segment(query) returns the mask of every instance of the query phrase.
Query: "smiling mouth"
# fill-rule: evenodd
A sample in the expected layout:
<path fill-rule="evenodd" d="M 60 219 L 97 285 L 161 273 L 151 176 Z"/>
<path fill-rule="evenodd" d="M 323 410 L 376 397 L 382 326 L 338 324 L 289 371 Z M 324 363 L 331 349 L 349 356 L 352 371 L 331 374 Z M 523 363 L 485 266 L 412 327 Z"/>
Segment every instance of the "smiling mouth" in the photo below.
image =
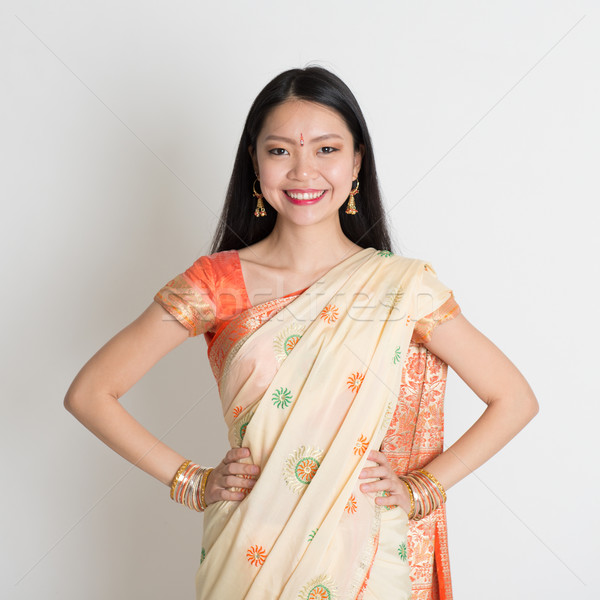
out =
<path fill-rule="evenodd" d="M 315 200 L 320 199 L 324 195 L 326 190 L 322 190 L 307 192 L 301 192 L 291 191 L 285 190 L 285 194 L 291 199 L 303 201 L 304 200 Z"/>

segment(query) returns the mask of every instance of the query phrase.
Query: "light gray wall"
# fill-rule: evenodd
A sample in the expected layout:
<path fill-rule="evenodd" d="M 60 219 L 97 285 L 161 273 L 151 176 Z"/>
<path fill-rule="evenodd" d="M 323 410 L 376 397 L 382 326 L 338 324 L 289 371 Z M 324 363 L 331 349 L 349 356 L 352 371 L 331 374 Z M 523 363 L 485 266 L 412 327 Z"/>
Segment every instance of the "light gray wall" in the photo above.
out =
<path fill-rule="evenodd" d="M 69 2 L 2 2 L 0 11 L 0 123 L 2 292 L 1 538 L 2 597 L 19 599 L 194 598 L 193 580 L 200 553 L 201 517 L 169 500 L 167 488 L 111 452 L 65 411 L 61 401 L 72 378 L 93 353 L 148 306 L 158 288 L 208 250 L 246 112 L 259 89 L 279 71 L 315 60 L 338 73 L 357 94 L 371 129 L 388 210 L 401 253 L 430 260 L 442 281 L 451 287 L 466 317 L 504 351 L 528 378 L 542 406 L 538 417 L 506 449 L 449 492 L 449 537 L 455 597 L 461 600 L 520 598 L 590 598 L 597 587 L 598 479 L 593 457 L 597 455 L 598 387 L 598 257 L 599 24 L 596 6 L 580 0 L 480 2 L 335 1 L 273 2 Z M 126 408 L 151 431 L 181 453 L 207 465 L 219 462 L 228 445 L 202 337 L 187 342 L 168 355 L 122 399 Z M 481 413 L 484 404 L 451 372 L 447 392 L 447 442 L 452 444 Z"/>

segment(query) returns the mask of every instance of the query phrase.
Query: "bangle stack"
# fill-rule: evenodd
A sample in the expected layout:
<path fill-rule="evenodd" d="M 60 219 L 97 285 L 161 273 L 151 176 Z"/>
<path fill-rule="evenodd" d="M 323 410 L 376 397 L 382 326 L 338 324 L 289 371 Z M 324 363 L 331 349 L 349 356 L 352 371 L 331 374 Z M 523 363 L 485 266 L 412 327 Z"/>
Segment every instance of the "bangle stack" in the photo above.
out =
<path fill-rule="evenodd" d="M 409 515 L 409 519 L 420 520 L 427 516 L 446 502 L 447 498 L 445 490 L 439 481 L 430 473 L 424 469 L 419 469 L 399 478 L 408 486 L 411 499 L 411 509 Z"/>
<path fill-rule="evenodd" d="M 199 512 L 204 511 L 207 506 L 205 499 L 205 490 L 208 477 L 213 469 L 201 466 L 186 460 L 179 468 L 174 477 L 171 486 L 170 495 L 173 500 L 190 508 Z"/>

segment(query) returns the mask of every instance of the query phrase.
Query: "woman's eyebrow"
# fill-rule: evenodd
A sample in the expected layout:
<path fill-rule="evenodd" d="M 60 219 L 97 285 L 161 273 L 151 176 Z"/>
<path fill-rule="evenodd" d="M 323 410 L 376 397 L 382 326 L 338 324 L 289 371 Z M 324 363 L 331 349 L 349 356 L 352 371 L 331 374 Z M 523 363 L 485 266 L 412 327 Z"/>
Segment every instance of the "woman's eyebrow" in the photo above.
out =
<path fill-rule="evenodd" d="M 318 142 L 327 139 L 335 138 L 340 139 L 344 139 L 341 135 L 334 133 L 328 133 L 309 140 L 309 144 L 310 143 Z M 265 138 L 265 141 L 281 141 L 293 144 L 297 143 L 297 140 L 281 136 L 274 135 L 270 135 Z"/>

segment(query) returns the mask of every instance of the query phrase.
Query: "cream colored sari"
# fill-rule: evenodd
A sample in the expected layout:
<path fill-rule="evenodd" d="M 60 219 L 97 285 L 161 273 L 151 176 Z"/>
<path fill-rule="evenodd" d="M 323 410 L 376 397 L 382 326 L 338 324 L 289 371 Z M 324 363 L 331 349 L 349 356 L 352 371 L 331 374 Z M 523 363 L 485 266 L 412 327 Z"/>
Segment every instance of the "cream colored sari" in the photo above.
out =
<path fill-rule="evenodd" d="M 366 460 L 371 449 L 379 449 L 396 405 L 406 355 L 415 323 L 443 304 L 452 292 L 439 281 L 428 262 L 367 248 L 345 260 L 302 294 L 249 309 L 230 324 L 233 329 L 245 320 L 245 334 L 221 352 L 216 373 L 231 445 L 249 447 L 252 461 L 262 468 L 256 485 L 242 502 L 222 501 L 209 505 L 204 514 L 202 560 L 196 575 L 197 600 L 316 599 L 410 599 L 409 565 L 406 557 L 408 520 L 402 508 L 385 509 L 374 504 L 375 495 L 360 492 L 358 476 L 363 467 L 375 464 Z M 218 334 L 233 339 L 231 331 Z"/>

